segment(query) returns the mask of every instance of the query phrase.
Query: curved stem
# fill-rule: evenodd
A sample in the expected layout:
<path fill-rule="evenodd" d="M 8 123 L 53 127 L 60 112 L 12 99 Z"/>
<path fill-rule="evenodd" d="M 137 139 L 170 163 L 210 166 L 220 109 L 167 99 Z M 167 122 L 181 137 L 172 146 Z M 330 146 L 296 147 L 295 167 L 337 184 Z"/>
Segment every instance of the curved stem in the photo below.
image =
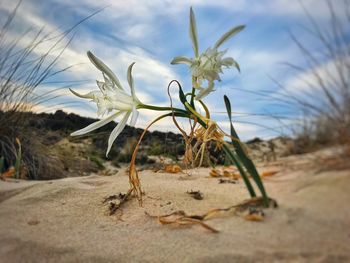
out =
<path fill-rule="evenodd" d="M 129 193 L 130 193 L 134 192 L 136 195 L 139 201 L 140 206 L 142 206 L 142 193 L 140 181 L 138 175 L 136 168 L 136 159 L 139 148 L 143 138 L 148 130 L 153 124 L 166 117 L 174 116 L 185 117 L 189 117 L 181 113 L 177 113 L 173 112 L 174 113 L 169 113 L 162 115 L 158 117 L 154 120 L 145 128 L 138 141 L 133 152 L 129 168 L 129 180 L 130 188 L 128 192 Z"/>
<path fill-rule="evenodd" d="M 209 119 L 210 119 L 210 113 L 208 108 L 204 103 L 202 100 L 198 100 L 200 104 L 201 104 L 204 109 L 206 113 L 206 118 Z"/>

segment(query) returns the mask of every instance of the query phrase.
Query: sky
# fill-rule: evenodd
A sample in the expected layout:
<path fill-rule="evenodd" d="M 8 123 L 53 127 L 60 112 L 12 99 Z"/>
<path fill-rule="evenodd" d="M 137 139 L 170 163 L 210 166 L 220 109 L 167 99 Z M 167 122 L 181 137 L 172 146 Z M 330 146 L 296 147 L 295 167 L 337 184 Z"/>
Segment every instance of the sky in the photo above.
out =
<path fill-rule="evenodd" d="M 58 109 L 90 117 L 97 117 L 95 104 L 79 98 L 70 93 L 68 87 L 82 93 L 98 89 L 95 80 L 102 80 L 101 74 L 89 61 L 85 53 L 89 50 L 106 63 L 116 74 L 124 87 L 128 89 L 126 76 L 127 68 L 132 62 L 136 62 L 133 71 L 136 93 L 143 103 L 162 106 L 169 106 L 167 91 L 168 83 L 174 79 L 178 80 L 186 91 L 191 89 L 191 79 L 189 69 L 184 65 L 170 65 L 170 61 L 176 56 L 182 55 L 192 57 L 193 52 L 189 35 L 189 11 L 192 6 L 196 16 L 200 52 L 212 46 L 221 35 L 233 27 L 242 24 L 247 25 L 244 30 L 224 44 L 223 48 L 227 50 L 227 55 L 233 57 L 241 66 L 241 74 L 232 68 L 226 69 L 221 77 L 222 81 L 216 84 L 216 90 L 204 99 L 212 113 L 212 117 L 226 130 L 230 128 L 223 101 L 223 95 L 227 95 L 231 100 L 236 128 L 241 138 L 245 140 L 255 137 L 269 138 L 275 136 L 288 134 L 292 131 L 289 126 L 293 119 L 300 114 L 298 109 L 279 105 L 278 95 L 281 89 L 294 93 L 310 88 L 300 79 L 308 79 L 313 68 L 306 63 L 291 35 L 318 54 L 322 53 L 322 47 L 306 28 L 311 24 L 304 12 L 308 11 L 316 23 L 324 29 L 329 25 L 330 13 L 326 1 L 318 0 L 302 0 L 298 1 L 278 0 L 185 0 L 99 0 L 23 0 L 8 34 L 8 39 L 21 38 L 20 45 L 26 46 L 40 28 L 51 38 L 34 50 L 38 55 L 43 54 L 58 41 L 60 35 L 85 18 L 98 11 L 100 11 L 77 26 L 53 49 L 52 54 L 58 54 L 69 38 L 73 37 L 54 68 L 58 70 L 69 67 L 69 69 L 48 79 L 36 91 L 45 94 L 49 92 L 56 97 L 36 107 L 36 111 L 53 112 Z M 15 6 L 17 1 L 9 0 L 0 0 L 0 20 L 1 24 Z M 142 109 L 136 126 L 143 128 L 160 113 Z M 334 11 L 340 18 L 344 16 L 343 0 L 331 0 Z M 155 126 L 152 130 L 175 131 L 172 121 L 166 120 Z M 331 61 L 323 60 L 318 69 L 322 72 Z M 295 71 L 286 63 L 301 66 L 303 70 Z M 172 88 L 173 99 L 177 101 L 177 90 Z M 289 117 L 285 120 L 277 119 L 281 115 Z M 30 28 L 30 33 L 24 34 Z"/>

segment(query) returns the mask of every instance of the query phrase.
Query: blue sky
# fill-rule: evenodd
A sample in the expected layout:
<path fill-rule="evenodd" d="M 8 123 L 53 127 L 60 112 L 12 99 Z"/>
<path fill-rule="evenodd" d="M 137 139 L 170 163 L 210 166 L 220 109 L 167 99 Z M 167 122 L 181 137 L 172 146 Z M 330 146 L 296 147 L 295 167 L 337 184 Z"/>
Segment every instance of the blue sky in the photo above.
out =
<path fill-rule="evenodd" d="M 101 75 L 88 60 L 86 53 L 89 49 L 111 67 L 127 88 L 126 71 L 129 64 L 136 62 L 133 70 L 136 90 L 139 97 L 144 103 L 159 105 L 170 105 L 166 91 L 168 83 L 173 79 L 179 80 L 185 89 L 190 89 L 190 76 L 187 67 L 183 65 L 170 65 L 170 61 L 177 55 L 193 56 L 188 30 L 189 26 L 189 10 L 192 5 L 196 16 L 199 39 L 199 47 L 201 51 L 214 44 L 219 37 L 233 26 L 244 24 L 246 29 L 226 43 L 224 47 L 233 58 L 240 64 L 241 70 L 240 74 L 234 69 L 225 70 L 222 81 L 216 85 L 216 92 L 209 95 L 205 100 L 212 112 L 214 117 L 224 129 L 229 128 L 222 97 L 225 93 L 231 98 L 237 129 L 243 140 L 258 136 L 266 138 L 290 132 L 290 130 L 281 128 L 281 123 L 274 118 L 254 115 L 260 114 L 287 115 L 293 117 L 299 114 L 298 110 L 276 106 L 279 100 L 267 100 L 253 93 L 267 90 L 272 97 L 281 90 L 271 79 L 272 78 L 283 84 L 284 88 L 292 92 L 308 88 L 299 79 L 308 77 L 310 71 L 290 35 L 290 31 L 302 42 L 317 53 L 323 50 L 304 28 L 308 23 L 303 7 L 310 12 L 319 25 L 327 27 L 329 19 L 329 11 L 325 1 L 315 0 L 289 1 L 285 0 L 223 0 L 209 1 L 155 0 L 151 1 L 133 0 L 97 0 L 23 0 L 11 32 L 14 38 L 19 36 L 28 28 L 44 28 L 45 32 L 57 35 L 100 8 L 106 8 L 76 28 L 74 39 L 63 54 L 56 68 L 62 68 L 73 65 L 68 71 L 47 81 L 48 83 L 39 88 L 39 92 L 46 92 L 62 86 L 54 81 L 82 81 L 71 83 L 72 88 L 81 93 L 97 89 L 94 79 L 101 79 Z M 86 116 L 97 117 L 95 105 L 78 98 L 71 94 L 66 87 L 54 92 L 61 96 L 44 105 L 40 105 L 36 110 L 49 112 L 59 109 L 80 114 Z M 136 127 L 145 127 L 146 123 L 157 116 L 157 112 L 141 111 Z M 15 1 L 1 0 L 0 5 L 1 22 L 14 7 Z M 164 121 L 154 128 L 165 131 L 175 131 L 172 122 Z M 342 0 L 332 1 L 336 14 L 340 17 L 344 15 L 341 4 Z M 286 62 L 306 67 L 304 72 L 295 72 L 285 65 Z M 36 52 L 44 52 L 52 43 L 48 42 L 43 44 Z M 324 61 L 325 67 L 330 61 Z"/>

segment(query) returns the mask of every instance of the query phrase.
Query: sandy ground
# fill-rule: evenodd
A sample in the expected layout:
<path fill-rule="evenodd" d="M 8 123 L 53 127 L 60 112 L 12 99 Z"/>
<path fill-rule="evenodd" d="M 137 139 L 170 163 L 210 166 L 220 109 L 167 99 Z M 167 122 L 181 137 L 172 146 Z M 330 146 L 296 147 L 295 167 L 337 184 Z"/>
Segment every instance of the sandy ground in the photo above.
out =
<path fill-rule="evenodd" d="M 105 196 L 128 190 L 128 179 L 123 170 L 112 176 L 93 176 L 40 182 L 16 181 L 0 182 L 0 262 L 7 262 L 350 262 L 350 170 L 320 172 L 314 168 L 308 167 L 308 156 L 299 156 L 284 159 L 268 166 L 260 165 L 260 171 L 280 171 L 274 176 L 265 178 L 264 182 L 269 194 L 279 202 L 279 208 L 266 210 L 266 219 L 262 222 L 246 221 L 240 217 L 231 215 L 206 221 L 211 226 L 221 231 L 215 234 L 197 225 L 186 227 L 159 224 L 156 219 L 148 217 L 145 212 L 152 214 L 163 214 L 180 209 L 190 214 L 204 213 L 213 208 L 222 208 L 236 204 L 249 197 L 241 180 L 236 184 L 219 184 L 218 179 L 209 177 L 209 169 L 199 169 L 190 171 L 191 175 L 158 173 L 143 170 L 140 174 L 145 194 L 143 208 L 138 207 L 137 200 L 132 200 L 125 204 L 121 212 L 109 217 L 107 207 L 101 203 Z M 191 190 L 200 190 L 204 196 L 204 200 L 195 200 L 185 192 Z"/>

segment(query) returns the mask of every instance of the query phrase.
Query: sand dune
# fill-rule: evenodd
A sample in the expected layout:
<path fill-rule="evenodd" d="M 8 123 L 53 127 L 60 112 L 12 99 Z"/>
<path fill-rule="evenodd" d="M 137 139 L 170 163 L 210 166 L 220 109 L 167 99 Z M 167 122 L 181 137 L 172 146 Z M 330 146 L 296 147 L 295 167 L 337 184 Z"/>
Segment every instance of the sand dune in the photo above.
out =
<path fill-rule="evenodd" d="M 5 262 L 350 262 L 350 170 L 317 172 L 317 169 L 304 165 L 307 155 L 282 159 L 267 166 L 259 165 L 260 171 L 277 170 L 278 174 L 264 179 L 266 187 L 271 196 L 279 202 L 279 209 L 267 209 L 264 222 L 250 222 L 232 214 L 206 221 L 208 225 L 221 232 L 214 234 L 198 225 L 183 227 L 172 225 L 160 225 L 157 220 L 146 215 L 145 212 L 155 215 L 165 214 L 177 210 L 183 210 L 190 214 L 204 213 L 211 209 L 227 207 L 238 203 L 249 197 L 241 180 L 236 184 L 219 184 L 217 178 L 209 177 L 209 170 L 204 168 L 188 171 L 192 175 L 179 174 L 155 173 L 147 170 L 140 173 L 145 194 L 143 207 L 138 206 L 137 200 L 130 200 L 116 215 L 108 216 L 108 207 L 102 204 L 102 200 L 108 195 L 124 192 L 128 189 L 128 179 L 123 169 L 113 176 L 92 176 L 39 182 L 13 181 L 0 182 L 0 261 Z M 195 200 L 185 192 L 199 189 L 203 194 L 203 200 Z"/>

